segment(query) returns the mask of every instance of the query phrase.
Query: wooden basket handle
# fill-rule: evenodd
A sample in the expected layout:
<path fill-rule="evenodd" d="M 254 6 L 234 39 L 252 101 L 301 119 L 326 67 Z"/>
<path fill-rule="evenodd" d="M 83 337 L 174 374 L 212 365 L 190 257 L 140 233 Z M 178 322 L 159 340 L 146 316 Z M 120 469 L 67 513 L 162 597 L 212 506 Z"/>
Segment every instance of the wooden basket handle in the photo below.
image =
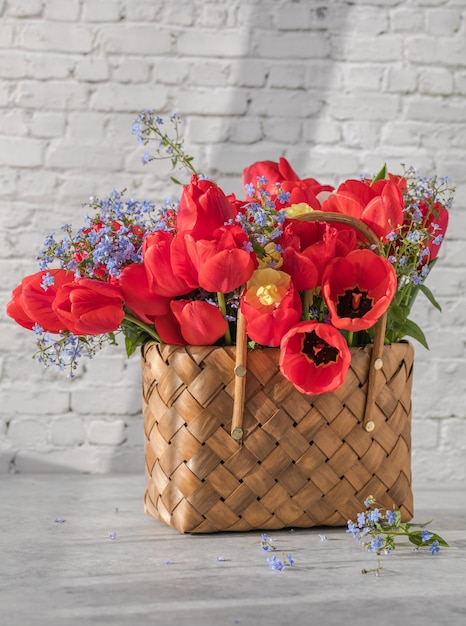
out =
<path fill-rule="evenodd" d="M 236 441 L 241 441 L 243 437 L 243 431 L 242 426 L 243 422 L 247 365 L 247 336 L 245 319 L 239 307 L 238 309 L 236 347 L 234 400 L 231 435 Z M 363 426 L 367 432 L 373 431 L 375 426 L 372 415 L 375 404 L 376 381 L 377 373 L 383 367 L 382 358 L 387 320 L 387 311 L 376 321 L 374 339 L 372 346 L 365 410 L 362 422 Z M 383 255 L 383 247 L 381 241 L 370 227 L 356 218 L 343 214 L 319 211 L 299 215 L 294 218 L 306 221 L 331 222 L 344 224 L 353 227 L 363 235 L 377 254 Z"/>

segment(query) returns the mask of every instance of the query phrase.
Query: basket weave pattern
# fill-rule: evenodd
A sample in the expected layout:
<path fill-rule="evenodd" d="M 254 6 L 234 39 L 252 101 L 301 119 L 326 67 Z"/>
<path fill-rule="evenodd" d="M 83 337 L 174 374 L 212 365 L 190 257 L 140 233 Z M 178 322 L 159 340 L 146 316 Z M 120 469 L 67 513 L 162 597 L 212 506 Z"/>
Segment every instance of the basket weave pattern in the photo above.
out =
<path fill-rule="evenodd" d="M 370 495 L 387 508 L 398 506 L 405 522 L 412 518 L 413 510 L 411 483 L 411 394 L 414 351 L 410 343 L 399 343 L 383 347 L 383 366 L 377 378 L 376 401 L 372 417 L 374 428 L 370 433 L 362 427 L 372 346 L 352 349 L 352 363 L 343 385 L 334 392 L 311 397 L 300 393 L 281 374 L 278 367 L 279 349 L 266 348 L 249 351 L 244 405 L 243 440 L 240 444 L 230 436 L 234 390 L 235 347 L 166 345 L 148 342 L 142 352 L 146 477 L 145 512 L 182 532 L 201 533 L 224 531 L 272 530 L 289 527 L 342 526 L 364 508 L 364 500 Z"/>

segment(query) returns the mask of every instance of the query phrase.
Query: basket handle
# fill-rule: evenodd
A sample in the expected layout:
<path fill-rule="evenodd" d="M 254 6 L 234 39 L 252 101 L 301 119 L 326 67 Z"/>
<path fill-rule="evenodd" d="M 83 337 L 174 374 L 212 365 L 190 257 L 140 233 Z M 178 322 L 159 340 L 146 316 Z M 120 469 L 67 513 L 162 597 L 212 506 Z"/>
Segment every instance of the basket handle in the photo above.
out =
<path fill-rule="evenodd" d="M 233 439 L 239 442 L 243 439 L 243 425 L 245 390 L 247 367 L 247 336 L 245 319 L 239 307 L 238 310 L 236 346 L 234 400 L 231 433 Z M 387 320 L 387 311 L 378 320 L 375 326 L 375 331 L 371 354 L 365 410 L 362 424 L 367 432 L 373 432 L 375 425 L 372 416 L 375 404 L 376 386 L 376 379 L 378 372 L 383 366 L 382 358 Z M 380 240 L 370 227 L 356 218 L 343 214 L 319 211 L 298 215 L 295 219 L 300 219 L 306 221 L 312 221 L 342 223 L 352 227 L 359 231 L 369 242 L 377 254 L 383 255 L 383 247 Z"/>

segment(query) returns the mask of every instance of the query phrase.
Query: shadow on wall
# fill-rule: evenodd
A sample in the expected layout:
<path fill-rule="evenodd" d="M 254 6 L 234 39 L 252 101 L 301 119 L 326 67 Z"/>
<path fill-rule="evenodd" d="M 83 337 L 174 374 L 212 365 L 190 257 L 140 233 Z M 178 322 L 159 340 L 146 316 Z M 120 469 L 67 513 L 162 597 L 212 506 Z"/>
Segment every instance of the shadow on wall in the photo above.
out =
<path fill-rule="evenodd" d="M 165 82 L 168 103 L 162 115 L 178 111 L 186 122 L 185 145 L 197 147 L 200 168 L 220 184 L 226 193 L 234 192 L 242 199 L 241 171 L 254 161 L 287 157 L 301 177 L 327 175 L 333 169 L 313 156 L 313 146 L 339 142 L 339 130 L 328 117 L 326 101 L 342 84 L 332 51 L 334 37 L 344 35 L 350 5 L 339 1 L 326 2 L 251 0 L 247 2 L 219 3 L 218 7 L 195 1 L 192 13 L 204 11 L 202 18 L 180 29 L 169 21 L 154 21 L 154 29 L 166 28 L 176 43 L 176 61 L 189 68 L 188 75 L 176 84 L 176 76 Z M 112 354 L 112 366 L 102 354 L 86 366 L 82 377 L 67 387 L 67 381 L 32 372 L 33 364 L 24 366 L 24 359 L 9 367 L 10 378 L 27 376 L 28 390 L 16 385 L 7 389 L 10 416 L 0 423 L 0 472 L 108 473 L 144 471 L 142 420 L 133 400 L 140 397 L 140 370 L 137 357 L 133 357 L 129 366 L 122 346 L 119 354 Z M 121 57 L 125 56 L 125 37 L 134 38 L 131 21 L 119 21 Z M 147 181 L 148 190 L 153 190 L 158 169 L 152 169 L 149 175 L 130 175 L 128 179 Z M 132 99 L 134 86 L 121 81 L 118 85 L 119 100 Z M 157 63 L 172 62 L 171 56 L 154 59 L 153 90 L 160 84 Z M 224 12 L 222 26 L 214 27 L 215 15 L 207 15 L 207 10 Z M 129 388 L 133 408 L 126 413 L 125 387 Z M 88 110 L 96 126 L 101 111 Z M 122 178 L 121 166 L 116 167 L 115 186 Z M 64 169 L 64 164 L 55 165 L 53 159 L 50 168 Z M 144 192 L 144 182 L 137 194 L 152 196 Z M 27 432 L 29 443 L 22 439 L 21 432 Z M 64 158 L 58 148 L 54 159 Z M 100 107 L 110 117 L 106 103 Z M 145 102 L 141 108 L 153 106 L 151 102 Z M 64 111 L 63 118 L 76 114 Z M 103 171 L 106 181 L 112 172 Z M 140 102 L 134 102 L 136 115 Z"/>

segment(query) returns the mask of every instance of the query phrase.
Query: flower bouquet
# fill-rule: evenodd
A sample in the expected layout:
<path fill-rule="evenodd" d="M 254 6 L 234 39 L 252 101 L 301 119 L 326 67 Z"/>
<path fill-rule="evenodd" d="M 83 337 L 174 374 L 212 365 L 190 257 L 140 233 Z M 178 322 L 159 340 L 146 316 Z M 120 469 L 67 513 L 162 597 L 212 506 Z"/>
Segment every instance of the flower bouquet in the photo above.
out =
<path fill-rule="evenodd" d="M 286 160 L 256 162 L 243 170 L 244 198 L 229 194 L 194 168 L 193 159 L 184 152 L 178 115 L 164 121 L 153 111 L 143 111 L 132 128 L 141 144 L 154 147 L 143 154 L 144 164 L 163 157 L 191 174 L 179 197 L 156 208 L 152 202 L 129 199 L 115 190 L 105 199 L 90 198 L 84 225 L 76 230 L 65 224 L 61 236 L 49 235 L 39 253 L 40 271 L 22 280 L 7 307 L 8 316 L 37 334 L 38 348 L 35 358 L 46 366 L 56 365 L 73 377 L 81 357 L 92 358 L 99 349 L 123 336 L 128 356 L 142 345 L 144 372 L 143 397 L 148 475 L 164 473 L 157 486 L 148 488 L 145 510 L 171 524 L 176 514 L 199 503 L 192 522 L 179 524 L 181 530 L 199 531 L 282 527 L 287 525 L 344 524 L 370 491 L 387 506 L 404 506 L 397 494 L 398 475 L 392 475 L 385 490 L 374 482 L 374 469 L 355 470 L 357 459 L 374 456 L 375 440 L 369 433 L 378 423 L 384 440 L 376 446 L 400 455 L 400 436 L 409 452 L 409 427 L 400 423 L 399 401 L 403 391 L 410 390 L 412 357 L 384 356 L 385 348 L 413 349 L 403 338 L 409 335 L 427 347 L 422 329 L 408 316 L 419 292 L 440 308 L 424 281 L 437 257 L 447 226 L 452 193 L 445 179 L 419 177 L 412 167 L 395 176 L 384 166 L 375 177 L 344 181 L 335 189 L 312 178 L 301 179 Z M 318 456 L 329 465 L 338 453 L 354 476 L 343 488 L 341 468 L 334 466 L 331 479 L 316 472 Z M 278 483 L 292 501 L 293 515 L 280 511 L 282 494 L 274 494 L 272 509 L 263 504 Z M 380 370 L 396 398 L 395 407 L 369 373 Z M 257 494 L 246 480 L 255 474 L 259 466 L 268 468 Z M 177 440 L 189 440 L 190 451 L 169 455 L 166 448 Z M 370 419 L 351 403 L 362 391 L 371 409 Z M 354 426 L 366 425 L 364 444 L 352 442 Z M 291 459 L 267 461 L 280 443 Z M 327 501 L 329 491 L 341 502 L 340 510 Z M 402 398 L 404 414 L 410 417 L 410 402 Z M 219 485 L 230 482 L 226 495 L 219 495 Z M 345 427 L 340 421 L 349 411 L 353 417 Z M 244 511 L 245 486 L 251 520 Z M 202 486 L 215 470 L 206 495 Z M 214 382 L 205 373 L 210 359 Z M 404 482 L 410 483 L 410 474 L 404 463 Z M 328 416 L 322 409 L 323 401 L 332 406 Z M 193 457 L 199 457 L 199 471 L 194 469 Z M 179 478 L 189 473 L 189 487 Z M 273 471 L 286 477 L 281 485 Z M 237 441 L 224 439 L 228 430 Z M 405 369 L 404 383 L 398 376 Z M 241 467 L 233 467 L 234 456 Z"/>

